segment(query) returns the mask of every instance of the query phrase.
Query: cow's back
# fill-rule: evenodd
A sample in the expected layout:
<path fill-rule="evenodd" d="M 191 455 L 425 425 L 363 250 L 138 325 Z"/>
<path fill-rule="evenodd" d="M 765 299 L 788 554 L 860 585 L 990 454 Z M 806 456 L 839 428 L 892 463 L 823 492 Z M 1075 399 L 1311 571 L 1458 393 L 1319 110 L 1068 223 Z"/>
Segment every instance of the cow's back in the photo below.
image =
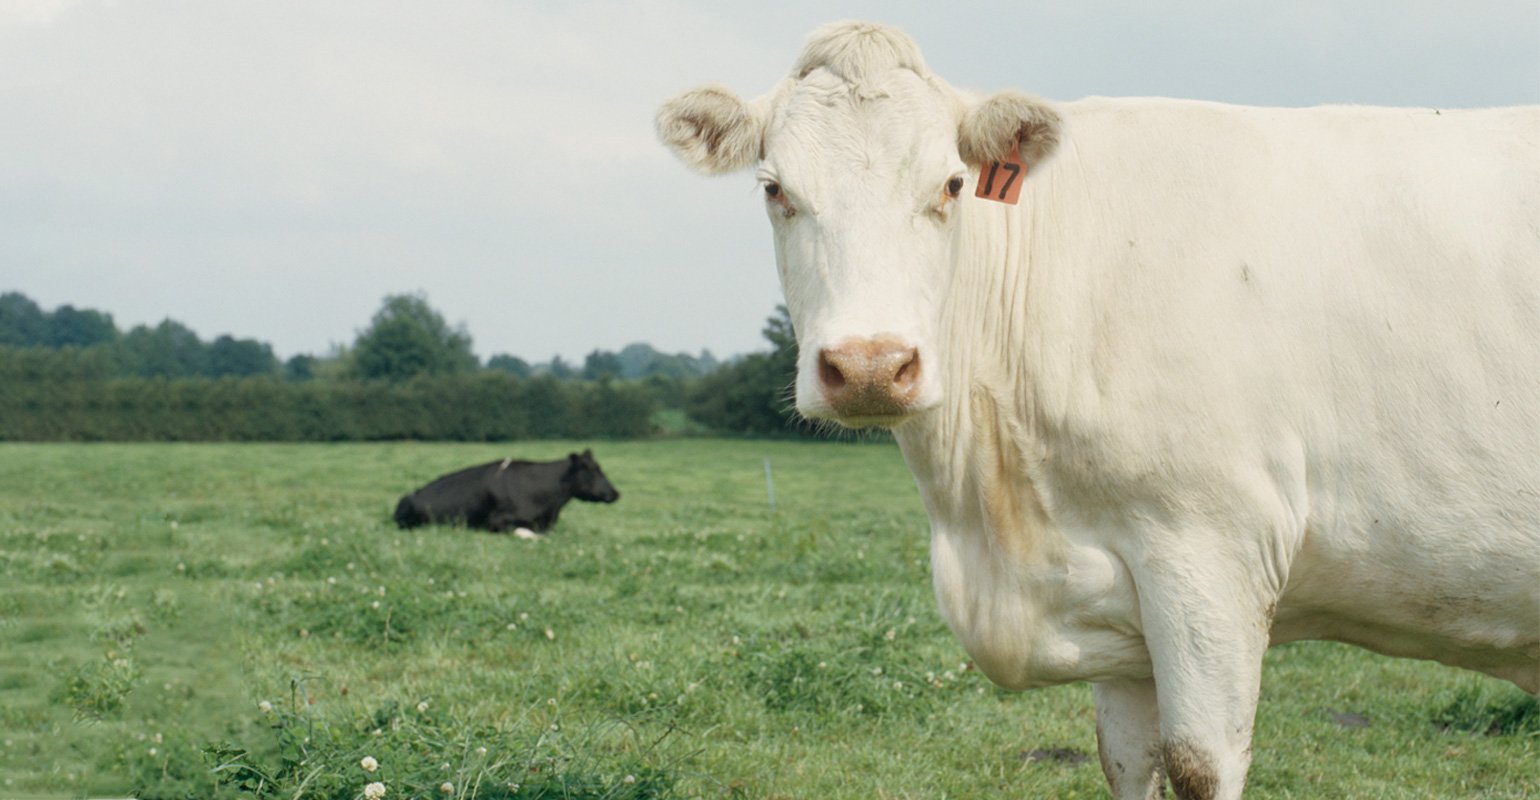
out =
<path fill-rule="evenodd" d="M 489 487 L 502 462 L 496 461 L 459 470 L 440 477 L 403 498 L 396 513 L 398 523 L 402 519 L 404 506 L 409 513 L 415 509 L 418 523 L 430 521 L 437 522 L 462 521 L 472 525 L 479 524 L 479 518 L 485 516 L 490 500 Z"/>

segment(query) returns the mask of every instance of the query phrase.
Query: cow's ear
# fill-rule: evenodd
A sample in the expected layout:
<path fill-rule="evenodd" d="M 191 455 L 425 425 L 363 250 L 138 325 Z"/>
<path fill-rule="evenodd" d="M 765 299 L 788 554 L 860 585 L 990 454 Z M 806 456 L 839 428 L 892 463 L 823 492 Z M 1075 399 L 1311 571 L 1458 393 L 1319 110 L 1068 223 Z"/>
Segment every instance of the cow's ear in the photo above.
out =
<path fill-rule="evenodd" d="M 759 157 L 764 135 L 764 117 L 759 109 L 720 86 L 705 86 L 684 93 L 664 103 L 656 116 L 656 128 L 659 138 L 690 166 L 705 173 L 716 174 L 731 172 L 751 166 Z"/>
<path fill-rule="evenodd" d="M 1020 92 L 1006 91 L 994 95 L 968 109 L 959 125 L 959 155 L 969 166 L 978 167 L 1006 159 L 1011 151 L 1018 148 L 1023 161 L 1029 168 L 1048 158 L 1059 145 L 1061 120 L 1057 112 L 1043 100 Z"/>

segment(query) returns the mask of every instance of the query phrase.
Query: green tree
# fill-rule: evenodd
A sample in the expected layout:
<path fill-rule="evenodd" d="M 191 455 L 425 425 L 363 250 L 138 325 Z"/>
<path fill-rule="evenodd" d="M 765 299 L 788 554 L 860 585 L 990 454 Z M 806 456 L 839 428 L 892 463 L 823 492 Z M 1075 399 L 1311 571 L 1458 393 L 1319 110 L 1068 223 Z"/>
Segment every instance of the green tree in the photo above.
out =
<path fill-rule="evenodd" d="M 0 344 L 21 347 L 39 346 L 45 343 L 47 332 L 47 317 L 38 305 L 25 295 L 15 292 L 0 293 Z"/>
<path fill-rule="evenodd" d="M 207 347 L 191 329 L 171 319 L 166 319 L 153 328 L 141 324 L 122 336 L 118 343 L 123 363 L 130 374 L 142 377 L 182 378 L 204 374 L 207 364 Z"/>
<path fill-rule="evenodd" d="M 546 371 L 550 376 L 559 380 L 567 380 L 573 378 L 575 374 L 574 369 L 563 360 L 560 355 L 555 355 L 546 367 Z"/>
<path fill-rule="evenodd" d="M 532 373 L 532 368 L 527 362 L 520 358 L 507 354 L 497 354 L 488 359 L 486 368 L 490 370 L 505 372 L 521 378 L 529 377 Z"/>
<path fill-rule="evenodd" d="M 110 343 L 118 339 L 119 333 L 110 315 L 90 309 L 77 309 L 70 305 L 61 305 L 47 317 L 46 334 L 46 345 L 53 347 L 75 346 L 82 347 Z"/>
<path fill-rule="evenodd" d="M 778 306 L 776 315 L 769 318 L 762 333 L 774 348 L 770 352 L 750 354 L 700 379 L 686 397 L 686 411 L 689 416 L 709 427 L 722 432 L 758 435 L 777 435 L 806 433 L 811 429 L 796 416 L 792 403 L 791 388 L 795 379 L 797 354 L 795 335 L 785 306 Z"/>
<path fill-rule="evenodd" d="M 308 381 L 314 379 L 317 360 L 314 356 L 300 354 L 291 357 L 283 364 L 283 375 L 286 380 L 293 381 Z"/>
<path fill-rule="evenodd" d="M 477 367 L 477 360 L 471 350 L 471 336 L 461 327 L 451 328 L 421 294 L 388 295 L 367 329 L 360 333 L 353 347 L 352 370 L 357 377 L 398 382 L 420 375 L 448 375 L 471 371 Z"/>
<path fill-rule="evenodd" d="M 208 346 L 206 374 L 211 377 L 233 376 L 242 377 L 274 374 L 280 365 L 269 344 L 250 339 L 238 340 L 228 335 L 222 335 Z"/>
<path fill-rule="evenodd" d="M 586 380 L 595 381 L 610 380 L 621 376 L 622 370 L 622 365 L 620 357 L 614 353 L 596 349 L 587 355 L 582 372 L 582 377 Z"/>

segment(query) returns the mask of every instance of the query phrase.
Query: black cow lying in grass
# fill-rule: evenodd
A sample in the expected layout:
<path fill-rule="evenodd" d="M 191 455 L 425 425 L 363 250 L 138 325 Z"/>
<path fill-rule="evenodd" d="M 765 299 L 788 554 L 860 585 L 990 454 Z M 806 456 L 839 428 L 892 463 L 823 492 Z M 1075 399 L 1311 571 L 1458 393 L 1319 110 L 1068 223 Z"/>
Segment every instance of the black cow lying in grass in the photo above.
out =
<path fill-rule="evenodd" d="M 394 514 L 395 522 L 404 529 L 426 524 L 461 524 L 494 532 L 510 531 L 524 538 L 546 533 L 556 523 L 559 512 L 570 499 L 609 503 L 619 499 L 619 493 L 608 480 L 589 450 L 556 461 L 536 462 L 507 459 L 487 463 L 444 475 L 401 499 Z"/>

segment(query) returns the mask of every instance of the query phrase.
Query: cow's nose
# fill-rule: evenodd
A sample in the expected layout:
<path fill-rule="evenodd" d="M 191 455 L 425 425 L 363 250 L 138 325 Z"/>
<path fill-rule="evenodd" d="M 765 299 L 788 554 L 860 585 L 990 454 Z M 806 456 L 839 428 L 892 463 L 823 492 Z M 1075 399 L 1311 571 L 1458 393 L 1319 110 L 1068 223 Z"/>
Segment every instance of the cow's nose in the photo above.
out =
<path fill-rule="evenodd" d="M 918 349 L 892 337 L 846 339 L 838 345 L 820 350 L 818 364 L 820 388 L 826 401 L 838 416 L 851 418 L 903 416 L 920 392 L 921 364 Z"/>

